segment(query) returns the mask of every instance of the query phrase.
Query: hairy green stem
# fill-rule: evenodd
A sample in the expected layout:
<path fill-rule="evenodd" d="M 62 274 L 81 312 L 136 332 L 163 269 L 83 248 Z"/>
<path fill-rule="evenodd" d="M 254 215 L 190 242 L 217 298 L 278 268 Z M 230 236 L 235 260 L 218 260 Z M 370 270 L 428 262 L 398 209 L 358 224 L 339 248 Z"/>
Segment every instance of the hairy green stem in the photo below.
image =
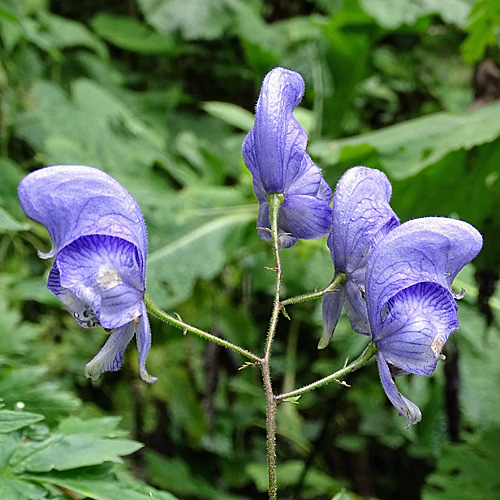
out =
<path fill-rule="evenodd" d="M 313 292 L 282 300 L 280 304 L 280 308 L 284 307 L 291 304 L 295 304 L 318 298 L 323 296 L 328 293 L 334 293 L 336 289 L 346 281 L 347 277 L 346 273 L 338 271 L 335 274 L 333 279 L 328 286 L 318 291 Z"/>
<path fill-rule="evenodd" d="M 262 375 L 267 398 L 267 443 L 268 465 L 269 493 L 269 500 L 276 500 L 277 496 L 276 477 L 276 423 L 275 419 L 276 407 L 275 397 L 273 391 L 270 370 L 270 361 L 272 345 L 274 338 L 281 308 L 280 300 L 281 280 L 282 271 L 279 250 L 278 217 L 279 209 L 284 199 L 283 195 L 275 193 L 268 196 L 270 208 L 270 221 L 273 249 L 275 260 L 276 282 L 274 303 L 269 327 L 266 340 L 264 357 L 261 364 Z"/>
<path fill-rule="evenodd" d="M 144 298 L 148 312 L 162 320 L 171 324 L 181 329 L 185 332 L 191 332 L 207 340 L 211 341 L 236 352 L 256 363 L 260 364 L 262 361 L 258 356 L 234 344 L 188 324 L 183 321 L 177 316 L 173 316 L 163 311 L 154 304 L 147 294 Z"/>
<path fill-rule="evenodd" d="M 360 368 L 368 362 L 375 354 L 377 350 L 375 343 L 370 341 L 358 358 L 350 363 L 345 365 L 343 368 L 332 374 L 296 390 L 276 396 L 274 397 L 275 403 L 300 397 L 303 394 L 320 387 L 332 381 L 339 382 L 339 378 L 344 376 Z"/>

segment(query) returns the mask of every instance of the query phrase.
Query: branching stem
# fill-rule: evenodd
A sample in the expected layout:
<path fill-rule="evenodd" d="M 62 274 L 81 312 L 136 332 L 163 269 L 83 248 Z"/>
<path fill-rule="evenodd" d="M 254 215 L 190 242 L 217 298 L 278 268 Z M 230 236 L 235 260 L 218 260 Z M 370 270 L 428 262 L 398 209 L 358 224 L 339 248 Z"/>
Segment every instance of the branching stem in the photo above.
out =
<path fill-rule="evenodd" d="M 279 402 L 300 397 L 303 394 L 307 392 L 318 388 L 330 382 L 335 381 L 339 382 L 340 378 L 360 368 L 368 362 L 375 354 L 377 350 L 374 342 L 370 341 L 358 358 L 350 363 L 345 365 L 343 368 L 332 374 L 296 390 L 275 396 L 275 403 L 279 403 Z"/>
<path fill-rule="evenodd" d="M 262 361 L 258 356 L 230 342 L 188 324 L 181 320 L 181 318 L 177 316 L 173 316 L 163 311 L 156 306 L 149 297 L 148 295 L 144 295 L 145 302 L 148 312 L 162 320 L 171 324 L 181 329 L 185 332 L 190 332 L 215 343 L 232 350 L 251 360 L 256 363 L 260 364 Z"/>

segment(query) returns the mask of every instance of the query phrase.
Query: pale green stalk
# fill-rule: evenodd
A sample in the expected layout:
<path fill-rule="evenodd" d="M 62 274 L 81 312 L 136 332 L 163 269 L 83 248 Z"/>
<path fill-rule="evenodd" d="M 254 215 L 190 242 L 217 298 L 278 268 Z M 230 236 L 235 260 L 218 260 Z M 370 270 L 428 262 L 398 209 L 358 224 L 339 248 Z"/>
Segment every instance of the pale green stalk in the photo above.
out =
<path fill-rule="evenodd" d="M 376 354 L 377 350 L 375 343 L 370 341 L 358 358 L 350 363 L 345 365 L 343 368 L 332 374 L 296 390 L 276 396 L 274 398 L 276 403 L 288 400 L 295 401 L 303 394 L 307 392 L 318 388 L 332 381 L 340 382 L 340 378 L 360 368 L 364 365 Z M 344 382 L 343 385 L 347 385 Z"/>
<path fill-rule="evenodd" d="M 162 320 L 171 324 L 181 329 L 185 332 L 190 332 L 234 351 L 249 359 L 255 363 L 260 364 L 262 360 L 259 357 L 248 351 L 223 339 L 190 325 L 181 320 L 181 318 L 177 316 L 173 316 L 163 311 L 157 307 L 146 294 L 144 298 L 148 312 Z"/>

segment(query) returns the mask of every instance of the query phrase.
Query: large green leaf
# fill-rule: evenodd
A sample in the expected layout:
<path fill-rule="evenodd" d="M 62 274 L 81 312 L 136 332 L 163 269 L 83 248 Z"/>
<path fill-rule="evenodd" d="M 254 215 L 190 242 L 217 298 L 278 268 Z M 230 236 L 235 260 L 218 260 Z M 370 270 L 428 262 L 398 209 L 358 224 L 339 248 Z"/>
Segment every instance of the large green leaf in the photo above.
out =
<path fill-rule="evenodd" d="M 205 211 L 197 206 L 204 194 L 200 190 L 186 192 L 186 197 L 177 197 L 177 204 L 173 204 L 171 210 L 165 207 L 161 215 L 171 212 L 171 218 L 177 218 L 177 223 L 172 227 L 172 220 L 168 221 L 164 216 L 163 235 L 158 231 L 152 242 L 147 267 L 147 292 L 160 307 L 168 308 L 188 298 L 195 282 L 198 278 L 211 279 L 219 272 L 227 260 L 238 247 L 243 233 L 250 221 L 256 220 L 256 210 L 254 206 L 228 207 Z M 219 190 L 220 197 L 225 195 L 224 190 Z M 169 223 L 172 231 L 169 235 Z M 196 200 L 196 192 L 200 199 Z M 208 201 L 206 193 L 204 201 Z"/>
<path fill-rule="evenodd" d="M 86 433 L 63 436 L 54 436 L 41 443 L 28 442 L 11 462 L 12 466 L 23 471 L 36 472 L 47 472 L 53 469 L 62 471 L 82 467 L 101 464 L 108 461 L 121 463 L 121 456 L 128 455 L 140 449 L 143 445 L 137 442 L 129 440 L 104 438 Z"/>
<path fill-rule="evenodd" d="M 28 412 L 4 410 L 0 410 L 0 434 L 9 433 L 14 431 L 34 424 L 44 419 L 43 415 Z"/>
<path fill-rule="evenodd" d="M 148 282 L 148 290 L 158 303 L 165 307 L 179 302 L 188 297 L 195 281 L 199 277 L 210 279 L 218 273 L 224 263 L 227 256 L 226 244 L 239 237 L 241 228 L 255 218 L 255 211 L 251 209 L 241 212 L 218 217 L 204 223 L 173 241 L 151 252 L 148 262 L 148 274 L 151 278 Z"/>
<path fill-rule="evenodd" d="M 109 42 L 119 47 L 130 51 L 147 54 L 168 54 L 176 51 L 175 45 L 172 40 L 163 35 L 161 35 L 145 24 L 134 18 L 126 16 L 120 16 L 103 13 L 100 13 L 92 19 L 92 27 L 99 35 Z"/>
<path fill-rule="evenodd" d="M 225 0 L 139 0 L 139 5 L 147 21 L 161 33 L 172 33 L 179 30 L 185 39 L 213 39 L 221 36 L 231 20 L 231 6 L 233 2 Z"/>
<path fill-rule="evenodd" d="M 14 369 L 9 371 L 4 369 L 1 373 L 0 384 L 0 394 L 4 403 L 7 408 L 13 408 L 21 402 L 27 412 L 28 411 L 45 415 L 48 425 L 75 410 L 80 404 L 79 400 L 71 393 L 62 389 L 58 383 L 48 381 L 43 377 L 49 368 L 41 366 L 31 366 L 26 368 Z"/>
<path fill-rule="evenodd" d="M 453 23 L 461 27 L 464 26 L 472 4 L 475 0 L 441 0 L 437 2 L 433 0 L 420 0 L 417 2 L 410 0 L 360 0 L 361 5 L 365 11 L 374 17 L 380 25 L 389 29 L 395 29 L 405 24 L 412 25 L 421 17 L 436 14 L 440 15 L 445 22 L 449 23 Z"/>
<path fill-rule="evenodd" d="M 178 500 L 173 495 L 139 483 L 136 481 L 124 480 L 120 476 L 117 477 L 106 468 L 98 467 L 89 467 L 72 471 L 60 472 L 55 471 L 45 474 L 26 474 L 22 476 L 25 479 L 42 484 L 55 485 L 69 489 L 91 499 L 98 500 L 152 500 L 153 498 L 157 500 Z"/>
<path fill-rule="evenodd" d="M 31 89 L 35 105 L 18 120 L 15 133 L 25 140 L 41 154 L 44 164 L 83 164 L 92 165 L 108 171 L 113 174 L 127 172 L 136 175 L 156 161 L 165 161 L 165 154 L 163 150 L 164 139 L 161 133 L 145 124 L 117 97 L 105 88 L 90 80 L 81 79 L 73 82 L 70 98 L 57 86 L 49 82 L 39 81 Z"/>
<path fill-rule="evenodd" d="M 460 47 L 465 60 L 470 64 L 476 63 L 482 59 L 487 48 L 498 44 L 498 29 L 500 25 L 500 3 L 496 0 L 479 0 L 474 3 L 471 10 L 466 29 L 468 36 Z"/>
<path fill-rule="evenodd" d="M 389 176 L 395 179 L 402 179 L 412 176 L 441 159 L 450 152 L 462 149 L 468 150 L 475 146 L 493 141 L 500 135 L 500 101 L 478 109 L 458 114 L 438 113 L 411 120 L 370 133 L 354 137 L 327 142 L 323 141 L 311 144 L 309 151 L 316 158 L 321 166 L 332 165 L 339 163 L 347 167 L 362 163 L 372 167 L 379 167 L 386 171 Z"/>

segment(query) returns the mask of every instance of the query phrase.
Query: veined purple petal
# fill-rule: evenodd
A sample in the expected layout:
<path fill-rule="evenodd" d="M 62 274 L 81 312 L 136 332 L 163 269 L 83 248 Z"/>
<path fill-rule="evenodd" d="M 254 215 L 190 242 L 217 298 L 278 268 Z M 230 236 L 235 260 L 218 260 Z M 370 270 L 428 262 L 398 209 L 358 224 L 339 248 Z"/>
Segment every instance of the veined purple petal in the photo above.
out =
<path fill-rule="evenodd" d="M 322 178 L 320 184 L 318 191 L 319 192 L 315 195 L 329 205 L 331 204 L 333 198 L 333 194 L 331 189 L 327 182 Z"/>
<path fill-rule="evenodd" d="M 323 349 L 327 346 L 331 339 L 341 314 L 342 308 L 345 302 L 345 293 L 342 287 L 340 290 L 331 293 L 327 293 L 323 298 L 322 306 L 323 328 L 322 336 L 318 344 L 318 349 Z"/>
<path fill-rule="evenodd" d="M 142 302 L 142 315 L 139 322 L 136 334 L 136 340 L 139 357 L 139 365 L 140 375 L 143 380 L 149 383 L 153 383 L 159 379 L 150 375 L 146 369 L 145 365 L 151 344 L 151 332 L 145 304 Z"/>
<path fill-rule="evenodd" d="M 24 211 L 29 217 L 45 226 L 49 233 L 54 247 L 48 254 L 40 254 L 44 258 L 53 257 L 64 247 L 81 236 L 99 234 L 121 238 L 135 245 L 139 248 L 143 279 L 145 275 L 145 263 L 147 251 L 147 242 L 145 224 L 139 207 L 128 191 L 109 175 L 95 168 L 84 166 L 69 166 L 65 165 L 42 168 L 26 176 L 21 182 L 18 188 L 19 201 Z"/>
<path fill-rule="evenodd" d="M 336 268 L 349 274 L 362 265 L 367 256 L 376 235 L 385 227 L 392 228 L 398 224 L 398 218 L 389 204 L 392 191 L 391 185 L 385 174 L 377 170 L 365 167 L 354 167 L 345 172 L 336 186 L 333 204 L 333 218 L 332 231 L 328 241 Z"/>
<path fill-rule="evenodd" d="M 373 338 L 379 351 L 384 357 L 387 362 L 407 372 L 425 376 L 433 372 L 439 359 L 442 347 L 449 337 L 458 327 L 457 306 L 453 297 L 449 290 L 436 283 L 423 282 L 411 286 L 399 292 L 388 302 L 386 314 L 380 327 L 374 331 Z"/>
<path fill-rule="evenodd" d="M 85 304 L 89 305 L 99 319 L 100 323 L 103 327 L 113 329 L 128 323 L 134 318 L 142 315 L 142 309 L 144 289 L 141 277 L 140 260 L 137 249 L 133 244 L 120 238 L 98 235 L 92 235 L 79 238 L 63 248 L 59 253 L 56 259 L 60 285 L 69 290 Z"/>
<path fill-rule="evenodd" d="M 101 373 L 107 371 L 116 371 L 121 367 L 126 348 L 135 334 L 139 355 L 139 365 L 141 378 L 148 383 L 153 383 L 159 379 L 150 375 L 145 367 L 146 358 L 149 352 L 151 341 L 151 336 L 149 323 L 146 309 L 143 303 L 140 314 L 134 321 L 120 327 L 112 332 L 105 344 L 99 352 L 86 366 L 85 371 L 85 375 L 93 380 L 97 380 Z"/>
<path fill-rule="evenodd" d="M 407 428 L 417 423 L 421 420 L 421 413 L 419 407 L 403 396 L 401 394 L 397 388 L 386 360 L 381 352 L 377 352 L 377 358 L 380 376 L 382 385 L 387 396 L 391 402 L 398 410 L 400 415 L 405 415 L 408 420 Z"/>
<path fill-rule="evenodd" d="M 120 327 L 112 332 L 104 345 L 99 352 L 85 367 L 85 376 L 95 381 L 99 378 L 100 374 L 106 371 L 117 371 L 122 365 L 124 355 L 126 348 L 137 331 L 137 326 L 133 321 Z"/>
<path fill-rule="evenodd" d="M 49 273 L 47 288 L 55 294 L 73 316 L 79 325 L 86 328 L 90 328 L 100 326 L 99 320 L 91 304 L 85 302 L 79 298 L 70 290 L 61 286 L 59 270 L 57 266 L 57 262 L 54 262 L 52 268 Z"/>
<path fill-rule="evenodd" d="M 307 239 L 315 239 L 328 236 L 331 226 L 331 217 L 332 209 L 327 203 L 313 196 L 299 195 L 287 196 L 280 208 L 279 215 L 279 225 L 285 232 L 290 233 L 292 237 Z"/>
<path fill-rule="evenodd" d="M 255 124 L 242 145 L 242 151 L 245 162 L 252 174 L 259 177 L 267 193 L 278 192 L 283 192 L 289 180 L 293 179 L 300 168 L 307 141 L 307 136 L 304 130 L 293 116 L 293 110 L 301 100 L 304 92 L 304 83 L 302 78 L 298 73 L 278 67 L 269 72 L 264 79 L 256 108 Z"/>
<path fill-rule="evenodd" d="M 373 249 L 367 268 L 367 288 L 369 319 L 373 330 L 377 328 L 383 318 L 382 312 L 389 300 L 403 289 L 420 282 L 432 282 L 437 283 L 450 290 L 452 281 L 461 268 L 476 256 L 482 245 L 482 238 L 478 231 L 466 222 L 447 218 L 429 217 L 409 221 L 394 229 Z"/>
<path fill-rule="evenodd" d="M 358 333 L 369 335 L 370 333 L 370 328 L 368 320 L 367 304 L 365 297 L 364 285 L 351 278 L 346 281 L 343 286 L 345 293 L 347 299 L 344 306 L 349 319 L 350 320 L 351 328 Z"/>
<path fill-rule="evenodd" d="M 315 164 L 307 153 L 304 153 L 302 160 L 300 169 L 296 173 L 295 177 L 291 179 L 287 182 L 287 186 L 285 190 L 285 199 L 287 195 L 305 195 L 316 196 L 318 193 L 322 179 L 321 169 Z M 326 203 L 331 203 L 331 197 L 330 200 Z"/>

